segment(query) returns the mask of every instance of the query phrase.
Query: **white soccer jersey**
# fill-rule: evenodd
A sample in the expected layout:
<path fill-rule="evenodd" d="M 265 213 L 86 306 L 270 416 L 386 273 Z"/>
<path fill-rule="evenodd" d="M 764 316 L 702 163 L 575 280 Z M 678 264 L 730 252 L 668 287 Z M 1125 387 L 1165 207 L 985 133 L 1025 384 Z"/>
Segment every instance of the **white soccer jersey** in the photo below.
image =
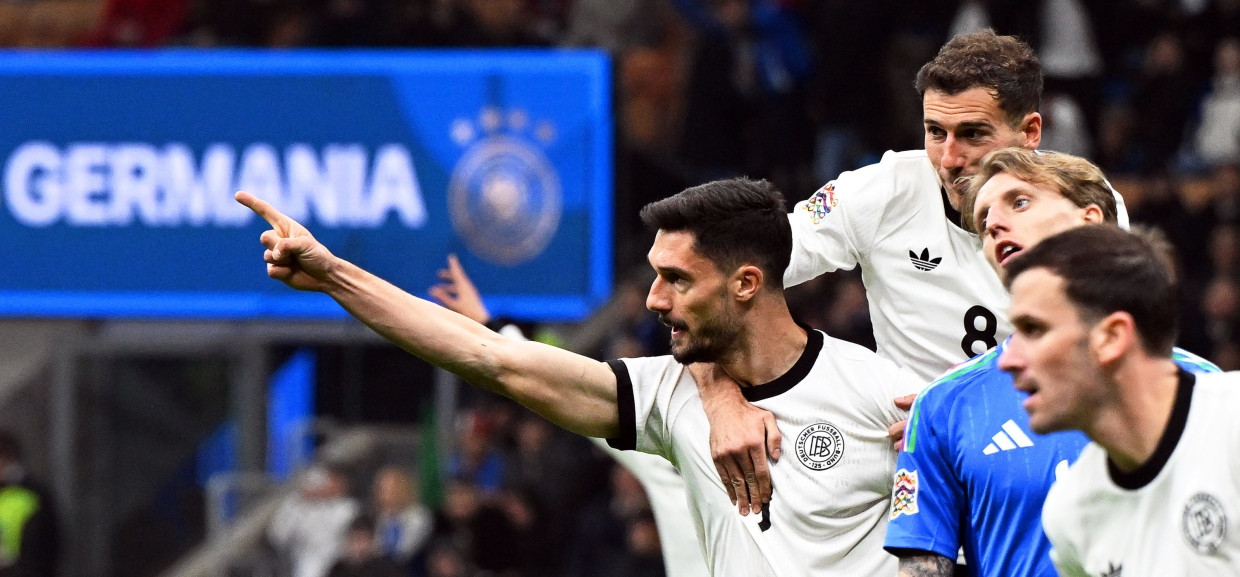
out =
<path fill-rule="evenodd" d="M 662 455 L 675 465 L 685 480 L 697 533 L 713 576 L 846 576 L 895 574 L 896 558 L 882 550 L 896 454 L 886 436 L 887 426 L 907 416 L 890 402 L 891 397 L 918 392 L 924 385 L 921 379 L 862 347 L 810 331 L 806 351 L 790 371 L 773 382 L 741 390 L 750 402 L 773 413 L 784 438 L 784 456 L 770 468 L 774 494 L 763 514 L 741 517 L 728 499 L 710 455 L 708 422 L 694 381 L 687 369 L 669 356 L 609 362 L 617 374 L 622 438 L 613 440 L 614 446 Z"/>
<path fill-rule="evenodd" d="M 646 492 L 657 525 L 667 577 L 706 577 L 710 575 L 696 537 L 696 533 L 687 500 L 687 494 L 684 481 L 668 460 L 660 456 L 632 451 L 623 451 L 612 448 L 603 439 L 591 438 L 590 440 L 600 447 L 636 477 Z"/>
<path fill-rule="evenodd" d="M 1240 419 L 1235 419 L 1235 408 L 1240 402 L 1240 372 L 1181 376 L 1181 392 L 1192 390 L 1191 394 L 1178 397 L 1166 432 L 1149 462 L 1127 475 L 1109 473 L 1106 452 L 1095 443 L 1087 446 L 1076 463 L 1051 488 L 1043 508 L 1043 525 L 1052 545 L 1052 559 L 1063 577 L 1171 577 L 1240 575 Z M 1197 381 L 1190 388 L 1186 383 L 1190 377 Z"/>
<path fill-rule="evenodd" d="M 1011 298 L 984 257 L 979 239 L 961 228 L 941 189 L 937 176 L 924 150 L 885 153 L 879 163 L 844 173 L 795 206 L 790 215 L 794 244 L 791 263 L 784 276 L 785 286 L 792 286 L 828 272 L 861 266 L 878 353 L 930 381 L 952 365 L 991 348 L 1012 332 L 1006 313 Z"/>
<path fill-rule="evenodd" d="M 878 353 L 930 381 L 955 364 L 990 349 L 1012 332 L 1006 313 L 1011 299 L 983 254 L 980 239 L 959 226 L 959 213 L 951 207 L 925 150 L 887 152 L 878 163 L 839 175 L 804 201 L 798 203 L 790 214 L 794 243 L 791 262 L 784 276 L 785 286 L 794 286 L 825 273 L 861 266 Z M 1116 192 L 1118 226 L 1128 229 L 1128 217 L 1122 197 Z"/>

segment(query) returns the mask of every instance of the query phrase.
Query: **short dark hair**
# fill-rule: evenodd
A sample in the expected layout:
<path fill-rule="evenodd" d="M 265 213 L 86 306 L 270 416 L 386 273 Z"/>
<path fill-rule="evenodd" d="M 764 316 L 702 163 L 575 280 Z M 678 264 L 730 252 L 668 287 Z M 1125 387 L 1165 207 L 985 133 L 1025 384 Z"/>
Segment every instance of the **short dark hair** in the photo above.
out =
<path fill-rule="evenodd" d="M 1045 269 L 1064 280 L 1066 296 L 1075 306 L 1083 319 L 1094 322 L 1116 311 L 1125 311 L 1133 317 L 1143 349 L 1150 355 L 1170 356 L 1177 330 L 1177 286 L 1164 254 L 1160 253 L 1158 246 L 1143 235 L 1131 233 L 1114 226 L 1092 224 L 1073 228 L 1047 238 L 1016 256 L 1008 266 L 1005 284 L 1008 288 L 1022 273 L 1035 269 Z"/>
<path fill-rule="evenodd" d="M 1015 126 L 1029 113 L 1039 111 L 1043 85 L 1043 74 L 1040 62 L 1030 45 L 1013 36 L 999 36 L 990 29 L 955 36 L 942 47 L 934 58 L 923 66 L 916 75 L 915 88 L 923 98 L 927 90 L 933 90 L 952 96 L 977 87 L 986 88 L 998 101 L 999 107 L 1007 117 L 1009 124 Z"/>
<path fill-rule="evenodd" d="M 791 258 L 792 234 L 782 194 L 768 181 L 743 178 L 733 178 L 710 182 L 687 189 L 671 197 L 647 204 L 639 213 L 643 223 L 652 230 L 685 231 L 693 234 L 695 250 L 713 262 L 720 271 L 728 272 L 751 262 L 762 269 L 766 279 L 765 286 L 777 289 L 783 288 L 782 278 Z"/>

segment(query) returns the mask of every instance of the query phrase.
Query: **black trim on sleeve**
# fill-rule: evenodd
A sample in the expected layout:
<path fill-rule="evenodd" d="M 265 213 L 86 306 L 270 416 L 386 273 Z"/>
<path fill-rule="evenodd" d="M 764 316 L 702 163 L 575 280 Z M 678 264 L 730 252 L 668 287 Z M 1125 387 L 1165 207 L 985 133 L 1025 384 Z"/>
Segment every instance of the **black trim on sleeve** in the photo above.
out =
<path fill-rule="evenodd" d="M 800 357 L 789 371 L 772 381 L 768 383 L 755 386 L 741 387 L 741 392 L 747 401 L 753 402 L 774 397 L 790 390 L 799 383 L 805 380 L 816 362 L 823 347 L 824 341 L 823 333 L 798 323 L 807 333 L 807 341 L 805 349 Z"/>
<path fill-rule="evenodd" d="M 636 450 L 636 428 L 635 399 L 631 377 L 626 364 L 620 360 L 610 360 L 606 362 L 615 374 L 617 382 L 617 397 L 618 417 L 620 436 L 616 438 L 610 438 L 606 440 L 609 446 L 618 450 Z"/>
<path fill-rule="evenodd" d="M 1169 421 L 1151 457 L 1137 468 L 1127 473 L 1121 470 L 1108 458 L 1107 463 L 1108 472 L 1113 482 L 1121 488 L 1131 490 L 1142 488 L 1152 482 L 1165 466 L 1182 436 L 1186 426 L 1196 376 L 1180 368 L 1178 372 L 1179 381 Z"/>

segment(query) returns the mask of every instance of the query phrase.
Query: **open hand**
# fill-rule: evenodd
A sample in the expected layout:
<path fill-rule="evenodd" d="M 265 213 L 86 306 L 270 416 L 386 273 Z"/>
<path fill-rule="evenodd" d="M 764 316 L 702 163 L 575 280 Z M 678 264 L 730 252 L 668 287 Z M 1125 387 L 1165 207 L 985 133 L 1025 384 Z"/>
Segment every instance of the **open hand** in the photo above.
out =
<path fill-rule="evenodd" d="M 449 254 L 447 260 L 447 268 L 438 270 L 438 275 L 443 282 L 430 288 L 428 293 L 446 308 L 463 315 L 481 324 L 485 324 L 490 321 L 490 315 L 477 290 L 454 254 Z"/>

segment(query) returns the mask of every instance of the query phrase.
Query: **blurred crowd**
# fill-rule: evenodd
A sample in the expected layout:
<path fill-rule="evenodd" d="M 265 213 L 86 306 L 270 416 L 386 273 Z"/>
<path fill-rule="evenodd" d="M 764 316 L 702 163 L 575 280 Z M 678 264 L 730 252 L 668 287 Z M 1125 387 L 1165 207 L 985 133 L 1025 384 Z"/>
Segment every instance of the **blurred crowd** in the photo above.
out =
<path fill-rule="evenodd" d="M 1160 227 L 1176 246 L 1184 291 L 1181 345 L 1230 370 L 1240 369 L 1240 227 L 1240 0 L 974 0 L 934 2 L 831 0 L 0 0 L 0 45 L 27 47 L 601 47 L 613 57 L 615 79 L 617 271 L 638 270 L 649 240 L 636 217 L 639 206 L 709 179 L 739 174 L 770 179 L 795 203 L 841 172 L 873 162 L 885 151 L 922 148 L 921 104 L 911 82 L 916 71 L 952 34 L 987 26 L 1022 37 L 1037 49 L 1046 72 L 1043 148 L 1083 155 L 1101 165 L 1126 200 L 1133 222 Z M 659 575 L 662 571 L 653 521 L 638 482 L 584 442 L 503 401 L 476 400 L 463 415 L 442 503 L 422 504 L 412 472 L 389 468 L 361 478 L 327 468 L 314 474 L 268 532 L 272 546 L 286 556 L 297 577 L 360 575 L 598 575 L 601 567 L 615 568 L 615 575 Z M 826 276 L 789 291 L 793 314 L 833 335 L 873 346 L 865 297 L 856 273 Z M 648 272 L 621 274 L 615 291 L 623 312 L 598 357 L 662 354 L 667 335 L 644 308 Z M 302 525 L 322 536 L 301 535 Z"/>
<path fill-rule="evenodd" d="M 277 560 L 278 574 L 293 577 L 414 577 L 663 576 L 662 553 L 650 505 L 637 479 L 583 439 L 567 433 L 512 402 L 475 393 L 459 416 L 452 452 L 446 456 L 447 472 L 439 499 L 423 498 L 422 484 L 416 471 L 394 463 L 365 471 L 324 462 L 301 475 L 297 491 L 282 503 L 266 530 L 266 542 Z"/>

